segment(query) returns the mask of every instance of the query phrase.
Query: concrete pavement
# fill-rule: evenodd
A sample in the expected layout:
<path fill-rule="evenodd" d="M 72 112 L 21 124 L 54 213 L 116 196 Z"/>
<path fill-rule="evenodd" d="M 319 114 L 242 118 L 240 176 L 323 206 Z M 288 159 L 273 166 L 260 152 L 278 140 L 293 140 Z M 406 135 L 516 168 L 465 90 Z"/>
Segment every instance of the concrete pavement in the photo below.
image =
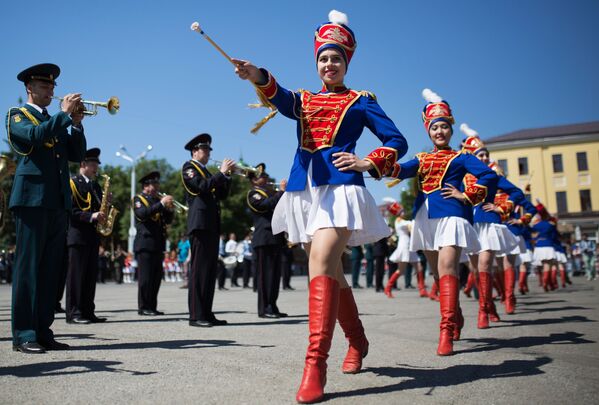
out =
<path fill-rule="evenodd" d="M 53 328 L 59 341 L 69 343 L 74 350 L 33 356 L 12 352 L 10 325 L 10 286 L 0 285 L 0 403 L 72 404 L 93 403 L 175 404 L 188 403 L 217 404 L 292 404 L 301 377 L 307 341 L 307 282 L 305 277 L 295 277 L 292 282 L 296 291 L 281 291 L 279 307 L 291 317 L 278 320 L 259 319 L 256 313 L 256 296 L 251 290 L 233 289 L 216 293 L 215 306 L 218 317 L 229 321 L 229 325 L 207 329 L 189 327 L 187 321 L 186 292 L 175 283 L 163 283 L 159 297 L 159 309 L 167 313 L 159 317 L 142 317 L 137 314 L 135 285 L 98 284 L 96 301 L 97 315 L 109 317 L 106 324 L 78 325 L 65 324 L 64 315 L 58 316 Z M 531 404 L 596 403 L 599 392 L 599 282 L 588 282 L 579 277 L 573 279 L 574 286 L 544 294 L 531 278 L 532 294 L 519 298 L 516 315 L 508 316 L 500 309 L 503 321 L 487 330 L 476 329 L 477 302 L 462 295 L 461 300 L 466 322 L 461 341 L 455 344 L 457 355 L 442 358 L 435 355 L 438 335 L 439 311 L 438 303 L 419 298 L 416 290 L 400 290 L 393 300 L 371 290 L 356 290 L 355 294 L 370 343 L 370 353 L 364 362 L 365 370 L 358 375 L 343 375 L 340 367 L 347 346 L 341 329 L 337 327 L 330 355 L 326 403 L 337 404 Z"/>

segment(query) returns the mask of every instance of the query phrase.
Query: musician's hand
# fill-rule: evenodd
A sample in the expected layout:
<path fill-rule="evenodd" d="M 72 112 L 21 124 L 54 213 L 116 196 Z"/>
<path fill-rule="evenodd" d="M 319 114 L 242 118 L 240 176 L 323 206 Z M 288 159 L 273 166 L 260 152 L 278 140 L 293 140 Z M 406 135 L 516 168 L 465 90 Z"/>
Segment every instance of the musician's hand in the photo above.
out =
<path fill-rule="evenodd" d="M 265 84 L 267 81 L 267 79 L 259 68 L 258 68 L 250 62 L 248 61 L 232 58 L 232 62 L 236 65 L 235 72 L 242 80 L 249 80 L 256 84 Z"/>
<path fill-rule="evenodd" d="M 226 174 L 224 175 L 229 175 L 234 168 L 235 168 L 235 161 L 232 160 L 227 158 L 222 161 L 220 169 L 221 173 Z"/>
<path fill-rule="evenodd" d="M 81 93 L 73 93 L 75 94 L 70 93 L 65 96 L 64 97 L 61 104 L 61 110 L 66 113 L 70 114 L 76 111 L 80 108 L 81 104 Z"/>
<path fill-rule="evenodd" d="M 84 107 L 81 107 L 81 108 L 71 113 L 70 116 L 72 120 L 72 125 L 75 126 L 80 126 L 82 119 L 83 121 L 84 116 L 82 108 Z"/>
<path fill-rule="evenodd" d="M 372 169 L 372 163 L 364 159 L 360 159 L 354 154 L 346 152 L 338 152 L 331 155 L 336 159 L 333 162 L 334 166 L 343 172 L 353 170 L 353 171 L 364 172 Z"/>
<path fill-rule="evenodd" d="M 92 222 L 104 221 L 106 217 L 106 215 L 102 212 L 99 211 L 92 214 Z"/>
<path fill-rule="evenodd" d="M 441 193 L 444 199 L 453 198 L 457 199 L 463 203 L 466 199 L 465 195 L 461 192 L 454 186 L 446 183 L 445 185 L 446 186 L 441 189 Z"/>
<path fill-rule="evenodd" d="M 285 190 L 286 192 L 287 181 L 286 179 L 282 179 L 280 183 L 279 189 L 284 192 Z"/>
<path fill-rule="evenodd" d="M 173 208 L 174 204 L 174 200 L 172 196 L 170 195 L 164 195 L 160 200 L 161 204 L 165 207 L 171 209 Z"/>

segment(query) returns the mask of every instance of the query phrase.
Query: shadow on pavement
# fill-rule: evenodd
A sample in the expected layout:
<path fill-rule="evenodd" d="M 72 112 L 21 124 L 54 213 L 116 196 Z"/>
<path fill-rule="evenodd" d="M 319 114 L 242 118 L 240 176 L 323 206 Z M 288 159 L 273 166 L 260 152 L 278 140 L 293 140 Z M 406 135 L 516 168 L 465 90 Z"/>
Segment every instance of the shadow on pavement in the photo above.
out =
<path fill-rule="evenodd" d="M 517 313 L 524 314 L 537 313 L 552 312 L 556 312 L 572 310 L 592 310 L 593 308 L 584 307 L 580 306 L 564 306 L 560 307 L 542 308 L 541 308 L 525 310 L 517 310 Z"/>
<path fill-rule="evenodd" d="M 363 373 L 370 372 L 380 376 L 402 379 L 400 382 L 384 386 L 363 388 L 347 391 L 327 394 L 325 399 L 351 397 L 380 394 L 415 389 L 427 388 L 430 390 L 424 395 L 430 395 L 435 388 L 453 386 L 480 380 L 508 377 L 522 377 L 543 374 L 545 373 L 539 368 L 553 361 L 548 357 L 540 357 L 533 360 L 507 360 L 497 365 L 457 365 L 443 369 L 421 368 L 400 364 L 396 367 L 384 367 L 366 368 Z"/>
<path fill-rule="evenodd" d="M 0 367 L 0 376 L 35 377 L 82 374 L 96 372 L 108 372 L 127 373 L 131 375 L 145 375 L 154 374 L 157 372 L 144 372 L 115 368 L 123 362 L 111 361 L 77 360 L 72 361 L 48 362 L 28 364 L 10 367 Z"/>
<path fill-rule="evenodd" d="M 584 316 L 566 316 L 559 318 L 536 319 L 528 320 L 519 320 L 503 317 L 501 323 L 497 324 L 493 324 L 492 329 L 516 326 L 527 326 L 544 325 L 566 323 L 578 322 L 582 323 L 589 322 L 596 322 L 596 320 L 589 319 Z"/>
<path fill-rule="evenodd" d="M 71 351 L 83 351 L 106 350 L 121 350 L 144 349 L 167 349 L 171 350 L 178 349 L 195 349 L 221 347 L 248 347 L 267 348 L 276 347 L 272 345 L 258 345 L 240 344 L 230 340 L 211 340 L 190 339 L 186 340 L 173 340 L 153 342 L 134 342 L 77 346 L 71 346 Z"/>
<path fill-rule="evenodd" d="M 554 300 L 534 301 L 529 301 L 524 298 L 526 297 L 519 296 L 517 301 L 518 305 L 530 306 L 543 305 L 551 304 L 555 303 L 559 303 L 568 302 L 565 300 L 558 299 Z"/>
<path fill-rule="evenodd" d="M 593 341 L 582 338 L 584 335 L 576 332 L 566 332 L 562 333 L 553 333 L 549 335 L 537 336 L 523 336 L 512 339 L 484 338 L 474 339 L 461 339 L 461 340 L 481 344 L 475 348 L 456 351 L 456 354 L 460 354 L 481 352 L 485 352 L 507 348 L 520 348 L 547 345 L 550 344 L 578 344 L 597 343 Z"/>

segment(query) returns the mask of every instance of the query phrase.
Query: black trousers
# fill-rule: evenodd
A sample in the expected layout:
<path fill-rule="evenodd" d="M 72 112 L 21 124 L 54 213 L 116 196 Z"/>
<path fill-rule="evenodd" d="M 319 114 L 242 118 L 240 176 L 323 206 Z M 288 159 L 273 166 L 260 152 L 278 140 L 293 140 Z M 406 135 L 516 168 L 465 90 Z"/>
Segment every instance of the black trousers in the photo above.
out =
<path fill-rule="evenodd" d="M 384 273 L 385 262 L 386 258 L 383 256 L 376 256 L 374 258 L 375 278 L 375 282 L 376 290 L 379 291 L 384 289 L 383 283 Z"/>
<path fill-rule="evenodd" d="M 242 269 L 243 285 L 245 288 L 249 287 L 249 283 L 250 279 L 252 276 L 252 260 L 245 258 L 244 259 L 241 265 Z"/>
<path fill-rule="evenodd" d="M 64 252 L 62 261 L 62 265 L 60 270 L 58 287 L 56 299 L 56 304 L 55 309 L 61 308 L 61 301 L 65 291 L 69 264 L 69 259 L 68 248 L 66 245 L 64 248 Z"/>
<path fill-rule="evenodd" d="M 54 311 L 60 271 L 62 264 L 66 238 L 68 215 L 67 211 L 58 209 L 54 210 L 37 207 L 18 207 L 11 210 L 14 215 L 16 235 L 16 248 L 12 282 L 12 322 L 13 344 L 17 345 L 26 342 L 47 341 L 52 340 L 54 336 L 50 327 L 54 320 Z"/>
<path fill-rule="evenodd" d="M 67 274 L 66 291 L 66 316 L 67 320 L 75 318 L 89 318 L 94 316 L 95 308 L 94 302 L 96 289 L 96 282 L 98 274 L 98 257 L 99 241 L 93 241 L 87 245 L 74 245 L 68 247 L 69 263 Z"/>
<path fill-rule="evenodd" d="M 218 287 L 222 289 L 223 288 L 225 287 L 225 283 L 227 274 L 227 269 L 226 269 L 222 260 L 218 260 L 218 255 L 217 257 L 217 267 L 218 283 Z"/>
<path fill-rule="evenodd" d="M 289 288 L 291 287 L 290 282 L 292 274 L 292 263 L 288 256 L 282 254 L 281 257 L 281 264 L 282 280 L 282 284 L 284 288 Z"/>
<path fill-rule="evenodd" d="M 157 310 L 157 298 L 163 274 L 163 263 L 164 255 L 162 252 L 140 251 L 136 253 L 136 259 L 138 263 L 138 310 Z"/>
<path fill-rule="evenodd" d="M 270 245 L 266 246 L 254 247 L 254 251 L 256 266 L 256 275 L 258 299 L 258 315 L 263 315 L 267 313 L 275 314 L 279 312 L 276 302 L 278 298 L 281 276 L 281 247 L 277 245 Z"/>
<path fill-rule="evenodd" d="M 212 309 L 214 297 L 218 258 L 219 237 L 218 232 L 208 231 L 194 231 L 191 235 L 191 258 L 189 270 L 190 275 L 188 282 L 188 303 L 190 320 L 211 321 L 215 319 Z"/>

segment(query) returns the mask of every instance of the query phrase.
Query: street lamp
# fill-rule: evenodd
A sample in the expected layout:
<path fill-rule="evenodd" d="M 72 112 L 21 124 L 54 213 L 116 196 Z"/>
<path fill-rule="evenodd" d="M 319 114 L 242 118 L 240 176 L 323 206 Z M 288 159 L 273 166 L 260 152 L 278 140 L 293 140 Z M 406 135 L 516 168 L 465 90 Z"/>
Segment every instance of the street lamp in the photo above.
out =
<path fill-rule="evenodd" d="M 120 147 L 116 154 L 117 157 L 120 157 L 129 162 L 132 163 L 131 170 L 131 186 L 130 201 L 132 201 L 135 196 L 135 186 L 136 182 L 135 173 L 135 167 L 138 161 L 142 159 L 146 156 L 148 152 L 152 150 L 152 145 L 147 145 L 145 150 L 138 155 L 138 156 L 134 158 L 129 154 L 124 145 L 120 145 Z M 131 206 L 130 213 L 130 225 L 128 233 L 128 252 L 133 252 L 133 245 L 136 232 L 133 209 Z"/>

